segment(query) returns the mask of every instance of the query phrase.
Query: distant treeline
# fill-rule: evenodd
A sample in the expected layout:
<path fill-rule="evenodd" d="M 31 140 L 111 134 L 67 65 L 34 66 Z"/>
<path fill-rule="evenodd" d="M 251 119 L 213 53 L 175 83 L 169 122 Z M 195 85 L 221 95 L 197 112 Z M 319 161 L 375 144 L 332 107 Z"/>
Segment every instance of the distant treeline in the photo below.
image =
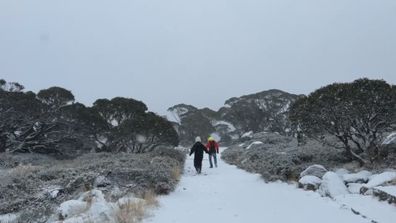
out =
<path fill-rule="evenodd" d="M 60 157 L 73 157 L 85 152 L 122 152 L 141 153 L 150 151 L 161 145 L 176 146 L 179 142 L 177 133 L 170 122 L 152 112 L 147 111 L 147 107 L 143 102 L 128 98 L 117 97 L 110 100 L 106 99 L 97 99 L 91 108 L 75 101 L 74 95 L 69 90 L 59 87 L 52 87 L 39 91 L 37 94 L 31 91 L 24 91 L 23 85 L 14 82 L 10 82 L 0 79 L 0 152 L 18 152 L 51 154 Z"/>

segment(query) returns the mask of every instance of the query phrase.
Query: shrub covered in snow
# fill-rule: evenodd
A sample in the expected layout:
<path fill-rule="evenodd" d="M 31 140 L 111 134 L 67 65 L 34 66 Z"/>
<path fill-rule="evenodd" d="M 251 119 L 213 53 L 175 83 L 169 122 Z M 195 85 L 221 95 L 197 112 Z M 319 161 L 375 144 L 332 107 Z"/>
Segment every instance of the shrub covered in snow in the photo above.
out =
<path fill-rule="evenodd" d="M 332 148 L 324 146 L 316 141 L 309 141 L 303 146 L 298 147 L 296 139 L 272 133 L 259 133 L 254 135 L 252 139 L 242 144 L 230 147 L 222 153 L 222 158 L 227 162 L 236 165 L 241 168 L 251 172 L 260 173 L 265 179 L 270 181 L 277 180 L 298 180 L 300 177 L 300 173 L 310 166 L 319 163 L 329 167 L 337 166 L 346 161 L 344 156 Z M 317 176 L 320 177 L 326 172 L 324 168 L 319 168 Z"/>
<path fill-rule="evenodd" d="M 119 154 L 101 153 L 87 154 L 73 160 L 58 161 L 47 157 L 43 158 L 41 163 L 34 159 L 34 165 L 29 164 L 30 159 L 18 158 L 16 157 L 31 156 L 31 154 L 22 154 L 13 156 L 19 161 L 18 166 L 0 169 L 0 215 L 13 213 L 18 215 L 18 219 L 29 219 L 33 222 L 43 222 L 60 207 L 63 212 L 59 214 L 65 218 L 71 215 L 75 216 L 84 206 L 94 206 L 93 201 L 106 198 L 106 202 L 114 202 L 125 196 L 132 194 L 142 197 L 146 191 L 152 191 L 159 194 L 167 194 L 175 188 L 184 164 L 185 155 L 181 152 L 171 149 L 163 148 L 154 152 L 143 154 Z M 89 199 L 75 199 L 85 191 L 94 189 Z M 96 202 L 95 205 L 103 205 L 103 202 Z M 7 157 L 10 161 L 12 158 Z"/>

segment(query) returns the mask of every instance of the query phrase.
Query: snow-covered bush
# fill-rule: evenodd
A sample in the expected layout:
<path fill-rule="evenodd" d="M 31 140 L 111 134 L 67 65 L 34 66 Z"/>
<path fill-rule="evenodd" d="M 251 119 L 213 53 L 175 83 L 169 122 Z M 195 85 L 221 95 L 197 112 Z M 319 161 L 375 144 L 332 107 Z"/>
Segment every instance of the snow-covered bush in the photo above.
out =
<path fill-rule="evenodd" d="M 45 222 L 55 205 L 71 200 L 62 210 L 66 211 L 62 216 L 76 215 L 83 206 L 90 206 L 91 202 L 102 197 L 95 192 L 93 198 L 74 201 L 75 197 L 87 191 L 100 191 L 110 201 L 116 201 L 122 197 L 134 194 L 139 197 L 144 197 L 145 191 L 153 191 L 157 193 L 168 193 L 175 188 L 184 164 L 184 153 L 171 149 L 163 148 L 156 152 L 141 154 L 121 154 L 99 153 L 86 154 L 73 160 L 65 160 L 61 162 L 46 156 L 42 158 L 41 165 L 36 168 L 30 168 L 22 174 L 10 174 L 14 168 L 0 169 L 0 213 L 18 213 L 18 219 L 28 219 L 39 222 Z M 0 157 L 0 163 L 5 163 L 4 167 L 12 167 L 8 162 L 18 161 L 20 166 L 25 166 L 33 160 L 33 164 L 39 163 L 38 154 L 22 154 L 4 157 Z M 73 210 L 65 207 L 79 207 Z M 92 206 L 104 204 L 99 202 Z M 34 157 L 27 159 L 20 157 Z M 105 206 L 96 206 L 97 209 Z"/>
<path fill-rule="evenodd" d="M 345 161 L 345 157 L 337 151 L 329 147 L 324 146 L 316 141 L 309 141 L 303 146 L 297 146 L 297 140 L 291 137 L 281 136 L 277 134 L 269 133 L 261 133 L 259 134 L 255 134 L 252 140 L 243 143 L 239 145 L 232 146 L 222 153 L 222 158 L 228 163 L 236 165 L 241 168 L 251 172 L 260 173 L 267 181 L 280 180 L 293 180 L 297 181 L 300 177 L 300 173 L 304 171 L 308 166 L 320 163 L 328 167 L 339 165 Z M 321 171 L 321 174 L 318 174 L 319 179 L 325 171 Z M 257 141 L 263 142 L 251 145 Z"/>

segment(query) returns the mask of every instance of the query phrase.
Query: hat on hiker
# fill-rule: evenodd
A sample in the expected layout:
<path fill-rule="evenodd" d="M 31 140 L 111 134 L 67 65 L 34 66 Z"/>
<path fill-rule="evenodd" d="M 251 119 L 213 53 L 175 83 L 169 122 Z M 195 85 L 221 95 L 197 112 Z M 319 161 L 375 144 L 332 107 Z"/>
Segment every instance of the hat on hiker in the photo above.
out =
<path fill-rule="evenodd" d="M 201 139 L 198 135 L 195 139 L 195 142 L 201 142 Z"/>
<path fill-rule="evenodd" d="M 211 135 L 208 139 L 208 141 L 215 141 L 215 140 Z"/>

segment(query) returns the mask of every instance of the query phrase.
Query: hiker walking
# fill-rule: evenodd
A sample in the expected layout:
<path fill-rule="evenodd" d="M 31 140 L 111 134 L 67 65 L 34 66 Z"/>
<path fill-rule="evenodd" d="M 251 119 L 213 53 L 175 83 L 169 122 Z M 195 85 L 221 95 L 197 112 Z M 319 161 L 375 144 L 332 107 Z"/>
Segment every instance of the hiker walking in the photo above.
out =
<path fill-rule="evenodd" d="M 198 174 L 200 174 L 202 169 L 202 162 L 204 154 L 204 152 L 208 152 L 206 151 L 206 147 L 201 143 L 201 139 L 198 135 L 195 140 L 195 143 L 191 149 L 190 154 L 189 153 L 190 157 L 194 152 L 194 166 Z"/>
<path fill-rule="evenodd" d="M 218 144 L 213 137 L 209 137 L 208 140 L 208 142 L 206 146 L 207 150 L 209 154 L 209 158 L 210 168 L 213 168 L 213 164 L 212 159 L 213 157 L 215 167 L 217 168 L 217 155 L 215 155 L 219 153 L 219 146 Z"/>

